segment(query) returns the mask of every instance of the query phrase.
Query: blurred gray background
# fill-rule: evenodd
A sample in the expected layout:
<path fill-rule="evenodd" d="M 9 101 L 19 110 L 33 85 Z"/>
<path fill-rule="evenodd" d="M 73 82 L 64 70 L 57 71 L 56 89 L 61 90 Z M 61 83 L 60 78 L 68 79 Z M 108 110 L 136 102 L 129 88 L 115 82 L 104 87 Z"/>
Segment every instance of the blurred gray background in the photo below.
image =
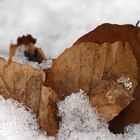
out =
<path fill-rule="evenodd" d="M 44 49 L 48 57 L 57 57 L 65 48 L 70 47 L 77 38 L 95 28 L 96 26 L 105 22 L 123 24 L 127 23 L 134 24 L 140 19 L 140 0 L 80 0 L 0 0 L 0 56 L 8 56 L 8 47 L 10 43 L 14 43 L 17 37 L 28 33 L 32 34 L 37 40 L 38 46 Z"/>

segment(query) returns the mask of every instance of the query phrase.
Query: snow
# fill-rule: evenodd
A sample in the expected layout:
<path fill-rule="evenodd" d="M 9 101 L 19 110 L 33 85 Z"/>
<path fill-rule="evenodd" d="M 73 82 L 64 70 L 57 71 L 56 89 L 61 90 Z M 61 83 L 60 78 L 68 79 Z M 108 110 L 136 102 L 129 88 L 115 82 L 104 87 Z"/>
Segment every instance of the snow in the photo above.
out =
<path fill-rule="evenodd" d="M 133 1 L 125 0 L 82 0 L 13 0 L 0 0 L 0 39 L 0 56 L 8 57 L 8 47 L 10 43 L 16 42 L 17 36 L 29 33 L 33 35 L 37 40 L 37 46 L 41 47 L 46 53 L 48 57 L 55 58 L 67 48 L 71 46 L 77 38 L 93 29 L 98 25 L 107 22 L 122 24 L 128 23 L 135 24 L 139 18 L 140 13 L 139 9 L 140 1 L 138 0 Z M 108 124 L 102 123 L 97 120 L 97 114 L 95 110 L 90 107 L 87 97 L 86 98 L 81 90 L 79 93 L 75 94 L 74 93 L 63 101 L 58 104 L 59 110 L 59 114 L 62 118 L 62 122 L 61 122 L 58 136 L 56 138 L 50 137 L 45 136 L 42 132 L 39 132 L 35 117 L 31 112 L 26 110 L 24 106 L 18 103 L 11 99 L 7 100 L 0 98 L 0 140 L 54 140 L 52 139 L 60 140 L 130 140 L 140 140 L 140 124 L 130 125 L 126 128 L 126 131 L 124 135 L 115 135 L 110 132 L 108 128 Z M 20 56 L 16 56 L 14 61 L 23 61 L 21 63 L 28 63 L 26 58 L 23 57 L 23 60 L 19 59 Z M 33 65 L 36 67 L 36 63 L 30 65 Z M 51 61 L 47 63 L 50 65 Z"/>
<path fill-rule="evenodd" d="M 42 133 L 38 131 L 38 126 L 35 115 L 28 109 L 28 110 L 21 104 L 20 104 L 16 101 L 12 99 L 9 99 L 5 100 L 4 98 L 0 97 L 0 140 L 53 140 L 53 138 L 49 138 Z"/>
<path fill-rule="evenodd" d="M 117 83 L 124 85 L 124 88 L 125 86 L 128 90 L 132 88 L 132 82 L 131 82 L 129 77 L 122 76 L 122 78 L 121 76 L 118 80 L 117 78 Z"/>
<path fill-rule="evenodd" d="M 58 103 L 59 115 L 62 119 L 62 121 L 60 125 L 60 129 L 59 132 L 58 137 L 60 140 L 71 139 L 73 139 L 72 138 L 76 140 L 78 137 L 78 135 L 82 134 L 82 133 L 87 135 L 90 134 L 95 135 L 92 133 L 94 133 L 101 129 L 99 128 L 104 128 L 104 130 L 107 126 L 108 125 L 102 122 L 101 122 L 97 119 L 97 115 L 95 110 L 90 106 L 88 98 L 83 92 L 81 89 L 80 92 L 76 94 L 73 93 L 72 95 L 65 98 L 65 100 Z M 95 136 L 96 138 L 96 135 Z"/>
<path fill-rule="evenodd" d="M 120 134 L 114 135 L 116 134 L 111 133 L 108 127 L 108 124 L 100 121 L 98 119 L 98 115 L 95 109 L 90 106 L 89 100 L 85 93 L 81 90 L 77 93 L 74 93 L 71 95 L 65 98 L 65 100 L 58 103 L 59 115 L 62 119 L 61 123 L 60 124 L 60 129 L 57 138 L 57 140 L 139 140 L 140 136 L 140 124 L 130 125 L 125 128 L 125 132 L 124 134 Z"/>
<path fill-rule="evenodd" d="M 110 132 L 108 128 L 108 124 L 100 121 L 98 119 L 98 115 L 95 109 L 90 106 L 88 97 L 86 95 L 81 89 L 78 93 L 74 93 L 71 95 L 67 97 L 62 101 L 58 102 L 58 106 L 59 112 L 58 114 L 62 119 L 61 123 L 60 121 L 60 126 L 58 135 L 56 137 L 52 137 L 48 136 L 43 132 L 39 131 L 37 122 L 35 114 L 30 110 L 26 107 L 16 101 L 12 99 L 9 99 L 5 100 L 4 98 L 0 97 L 0 140 L 139 140 L 140 134 L 140 124 L 130 125 L 127 127 L 124 134 L 120 134 L 116 135 Z"/>
<path fill-rule="evenodd" d="M 57 57 L 65 48 L 69 47 L 74 43 L 77 38 L 93 29 L 98 25 L 107 22 L 122 24 L 128 23 L 135 24 L 139 19 L 140 12 L 139 8 L 140 2 L 139 0 L 132 1 L 128 0 L 13 0 L 0 0 L 0 43 L 0 54 L 6 56 L 8 55 L 8 47 L 11 42 L 16 42 L 17 36 L 21 36 L 23 34 L 31 33 L 36 39 L 37 37 L 38 46 L 43 48 L 49 57 Z"/>
<path fill-rule="evenodd" d="M 49 59 L 45 60 L 43 60 L 42 63 L 40 63 L 27 60 L 29 59 L 24 55 L 24 51 L 26 50 L 26 47 L 23 45 L 19 46 L 16 50 L 15 57 L 14 55 L 13 60 L 14 61 L 21 64 L 26 64 L 30 65 L 35 68 L 38 69 L 47 69 L 51 68 L 52 64 L 52 59 L 47 58 Z"/>

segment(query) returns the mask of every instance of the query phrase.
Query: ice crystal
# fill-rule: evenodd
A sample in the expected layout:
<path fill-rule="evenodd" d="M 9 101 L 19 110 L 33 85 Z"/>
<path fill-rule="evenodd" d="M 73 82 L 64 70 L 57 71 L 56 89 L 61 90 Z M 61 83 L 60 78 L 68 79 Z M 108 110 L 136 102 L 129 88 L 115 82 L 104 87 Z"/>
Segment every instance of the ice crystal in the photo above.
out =
<path fill-rule="evenodd" d="M 128 89 L 128 90 L 132 88 L 132 82 L 131 82 L 129 77 L 123 77 L 125 76 L 121 77 L 118 79 L 117 78 L 117 83 L 122 84 Z"/>

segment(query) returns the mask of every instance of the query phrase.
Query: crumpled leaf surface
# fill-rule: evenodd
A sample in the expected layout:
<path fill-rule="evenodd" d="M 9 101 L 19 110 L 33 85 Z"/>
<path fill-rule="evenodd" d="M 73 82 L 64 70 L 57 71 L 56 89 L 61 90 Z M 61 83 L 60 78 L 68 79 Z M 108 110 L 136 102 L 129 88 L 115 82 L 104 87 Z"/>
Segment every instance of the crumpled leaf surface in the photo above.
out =
<path fill-rule="evenodd" d="M 91 105 L 93 105 L 97 110 L 102 119 L 108 122 L 109 121 L 119 114 L 121 110 L 122 110 L 133 100 L 133 96 L 134 90 L 137 84 L 137 63 L 131 47 L 127 41 L 124 45 L 120 42 L 116 42 L 112 44 L 108 43 L 100 44 L 89 42 L 84 42 L 75 45 L 64 52 L 58 58 L 54 63 L 49 73 L 47 78 L 46 85 L 47 85 L 54 89 L 60 98 L 63 99 L 68 95 L 74 92 L 76 92 L 80 89 L 84 90 L 90 98 Z M 122 77 L 129 77 L 132 85 L 133 86 L 129 89 L 123 84 L 116 81 Z"/>
<path fill-rule="evenodd" d="M 41 70 L 39 70 L 35 69 L 28 65 L 17 64 L 17 63 L 7 61 L 2 58 L 0 58 L 0 95 L 1 95 L 5 98 L 12 98 L 18 100 L 18 101 L 23 103 L 37 114 L 38 121 L 41 129 L 47 131 L 48 135 L 54 135 L 57 133 L 58 127 L 58 122 L 56 114 L 57 107 L 56 109 L 56 103 L 59 99 L 55 92 L 50 88 L 43 85 L 43 84 L 45 80 L 45 73 Z"/>
<path fill-rule="evenodd" d="M 124 131 L 124 127 L 130 124 L 139 123 L 140 123 L 140 108 L 137 106 L 140 106 L 140 27 L 128 24 L 122 25 L 112 24 L 108 23 L 104 23 L 96 28 L 90 32 L 79 38 L 75 43 L 76 44 L 78 44 L 82 42 L 92 42 L 101 44 L 106 42 L 113 43 L 117 41 L 121 41 L 123 44 L 127 41 L 129 43 L 133 50 L 133 52 L 136 58 L 137 62 L 138 73 L 137 74 L 137 87 L 135 88 L 134 95 L 135 100 L 133 100 L 131 104 L 126 108 L 116 117 L 110 122 L 110 130 L 114 132 L 115 133 L 120 133 Z M 127 58 L 128 57 L 124 58 L 127 59 Z"/>

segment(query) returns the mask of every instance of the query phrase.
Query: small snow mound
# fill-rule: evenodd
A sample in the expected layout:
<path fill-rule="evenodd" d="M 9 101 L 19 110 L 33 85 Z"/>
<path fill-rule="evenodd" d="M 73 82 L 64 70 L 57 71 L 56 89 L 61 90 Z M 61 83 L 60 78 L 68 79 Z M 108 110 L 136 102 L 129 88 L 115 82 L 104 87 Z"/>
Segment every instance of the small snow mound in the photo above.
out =
<path fill-rule="evenodd" d="M 87 96 L 85 95 L 83 91 L 81 91 L 77 93 L 74 93 L 70 96 L 66 97 L 64 101 L 59 101 L 58 106 L 59 111 L 58 116 L 60 116 L 62 120 L 60 124 L 60 128 L 57 137 L 48 137 L 44 134 L 46 133 L 41 133 L 38 129 L 38 127 L 35 115 L 29 110 L 26 109 L 23 105 L 12 99 L 9 99 L 5 100 L 4 98 L 0 97 L 0 140 L 139 140 L 140 138 L 140 124 L 130 125 L 126 127 L 125 132 L 124 134 L 120 134 L 116 135 L 110 132 L 108 128 L 108 124 L 105 123 L 98 120 L 98 115 L 95 110 L 95 109 L 90 106 L 89 100 Z"/>
<path fill-rule="evenodd" d="M 56 138 L 58 140 L 139 140 L 140 136 L 140 124 L 126 126 L 125 134 L 118 134 L 116 135 L 109 131 L 108 124 L 100 121 L 98 119 L 98 115 L 95 109 L 92 107 L 91 106 L 89 102 L 89 99 L 81 89 L 78 93 L 74 93 L 67 97 L 62 101 L 61 100 L 58 104 L 58 109 L 59 111 L 58 116 L 61 117 L 62 120 L 61 120 L 59 132 Z"/>
<path fill-rule="evenodd" d="M 52 64 L 52 59 L 43 60 L 42 63 L 39 64 L 38 62 L 29 61 L 28 56 L 27 58 L 24 54 L 25 49 L 26 51 L 26 46 L 22 45 L 16 49 L 16 52 L 14 57 L 13 58 L 14 61 L 21 64 L 26 64 L 30 65 L 35 68 L 38 69 L 47 69 L 51 68 Z"/>
<path fill-rule="evenodd" d="M 140 124 L 132 124 L 128 126 L 125 128 L 125 133 L 122 137 L 122 140 L 124 138 L 126 140 L 140 140 Z"/>
<path fill-rule="evenodd" d="M 8 99 L 6 100 L 2 97 L 0 97 L 0 140 L 53 140 L 53 138 L 52 137 L 48 138 L 45 134 L 39 132 L 37 123 L 35 115 L 30 111 L 27 111 L 27 110 L 23 105 L 12 99 Z"/>
<path fill-rule="evenodd" d="M 62 119 L 59 132 L 58 137 L 59 140 L 64 140 L 68 139 L 71 140 L 76 140 L 82 138 L 84 134 L 84 137 L 90 138 L 89 136 L 93 135 L 102 129 L 106 130 L 108 125 L 105 123 L 99 121 L 98 118 L 96 111 L 90 105 L 88 97 L 86 96 L 82 90 L 79 91 L 81 92 L 75 93 L 74 93 L 70 96 L 66 97 L 65 100 L 58 103 L 59 114 L 58 114 Z M 94 137 L 95 139 L 99 136 L 95 135 Z M 93 138 L 91 139 L 93 140 Z"/>

